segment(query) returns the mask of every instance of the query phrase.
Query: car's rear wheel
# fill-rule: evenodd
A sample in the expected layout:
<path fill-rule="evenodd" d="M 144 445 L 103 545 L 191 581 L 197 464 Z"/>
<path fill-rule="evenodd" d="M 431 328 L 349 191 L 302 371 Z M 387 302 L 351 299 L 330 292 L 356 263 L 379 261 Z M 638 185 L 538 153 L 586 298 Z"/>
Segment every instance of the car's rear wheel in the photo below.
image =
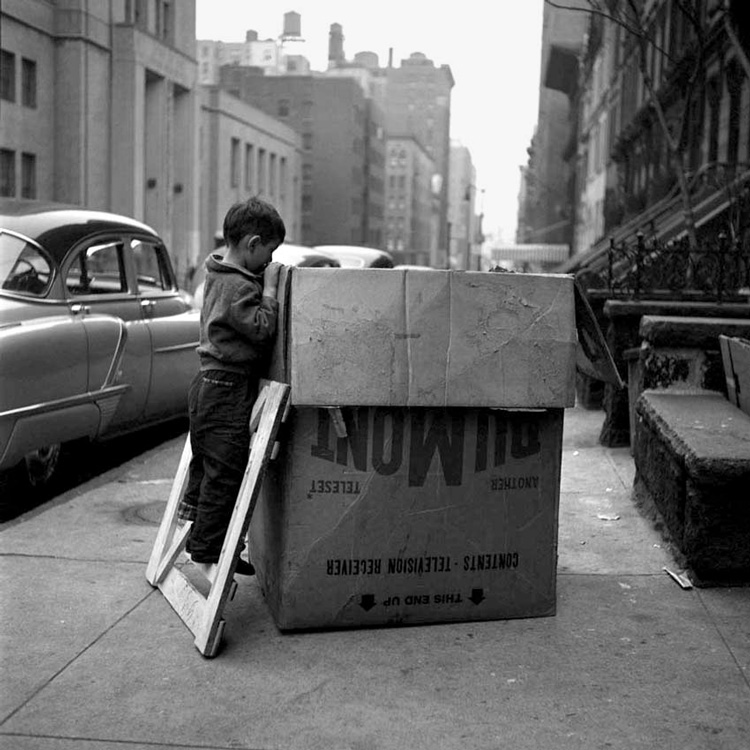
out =
<path fill-rule="evenodd" d="M 23 463 L 25 470 L 27 480 L 30 486 L 35 489 L 39 489 L 46 486 L 52 480 L 58 467 L 61 450 L 61 446 L 58 442 L 36 450 L 25 455 Z"/>

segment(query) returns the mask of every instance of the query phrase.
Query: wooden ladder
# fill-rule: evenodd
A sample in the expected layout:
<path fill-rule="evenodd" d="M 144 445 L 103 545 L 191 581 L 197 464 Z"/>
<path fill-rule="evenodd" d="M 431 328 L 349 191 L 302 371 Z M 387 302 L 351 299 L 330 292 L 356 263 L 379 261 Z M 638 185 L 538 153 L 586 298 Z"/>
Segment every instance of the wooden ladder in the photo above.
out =
<path fill-rule="evenodd" d="M 250 420 L 251 444 L 250 455 L 217 566 L 215 579 L 211 583 L 208 595 L 204 596 L 176 563 L 183 552 L 192 522 L 178 524 L 177 511 L 186 487 L 192 454 L 189 435 L 186 441 L 146 571 L 146 578 L 151 585 L 159 589 L 172 607 L 195 636 L 195 647 L 206 657 L 215 657 L 222 638 L 225 622 L 222 617 L 226 602 L 233 597 L 236 586 L 233 576 L 257 499 L 268 462 L 277 456 L 279 445 L 275 441 L 280 425 L 288 417 L 290 386 L 274 381 L 262 380 Z"/>

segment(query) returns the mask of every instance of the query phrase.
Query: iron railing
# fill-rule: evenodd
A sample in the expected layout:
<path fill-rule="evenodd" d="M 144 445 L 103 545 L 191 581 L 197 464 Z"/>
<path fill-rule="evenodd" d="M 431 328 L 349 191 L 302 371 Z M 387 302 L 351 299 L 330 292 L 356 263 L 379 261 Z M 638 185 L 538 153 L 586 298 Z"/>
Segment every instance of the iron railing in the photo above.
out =
<path fill-rule="evenodd" d="M 712 239 L 703 240 L 699 249 L 691 251 L 687 236 L 665 243 L 658 240 L 647 241 L 642 233 L 637 233 L 635 243 L 610 241 L 606 271 L 606 286 L 613 297 L 644 298 L 657 298 L 681 300 L 723 301 L 750 300 L 750 246 L 737 240 L 732 242 L 724 232 Z"/>

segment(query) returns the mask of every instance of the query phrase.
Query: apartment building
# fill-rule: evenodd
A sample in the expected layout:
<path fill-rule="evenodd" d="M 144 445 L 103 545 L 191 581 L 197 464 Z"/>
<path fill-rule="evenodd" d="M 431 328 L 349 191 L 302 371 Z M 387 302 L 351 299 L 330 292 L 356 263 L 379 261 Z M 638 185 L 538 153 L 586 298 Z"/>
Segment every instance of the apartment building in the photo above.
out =
<path fill-rule="evenodd" d="M 195 50 L 195 0 L 68 0 L 64 4 L 35 0 L 3 0 L 0 12 L 2 31 L 0 46 L 0 196 L 18 199 L 59 202 L 128 214 L 153 226 L 171 247 L 178 275 L 184 274 L 198 251 L 197 92 Z"/>
<path fill-rule="evenodd" d="M 221 232 L 226 211 L 233 203 L 255 196 L 268 200 L 278 209 L 286 225 L 286 240 L 298 244 L 301 230 L 301 136 L 288 125 L 216 87 L 201 87 L 200 146 L 200 174 L 201 244 L 204 251 L 211 250 L 215 233 Z"/>
<path fill-rule="evenodd" d="M 568 195 L 568 212 L 574 219 L 573 257 L 559 270 L 572 271 L 607 249 L 611 238 L 628 241 L 638 231 L 665 242 L 686 234 L 685 195 L 688 201 L 694 227 L 708 237 L 723 232 L 732 237 L 743 233 L 740 205 L 750 175 L 750 5 L 732 0 L 696 0 L 688 5 L 667 0 L 649 0 L 641 5 L 638 18 L 620 19 L 616 11 L 610 16 L 559 10 L 570 24 L 585 18 L 585 27 L 578 30 L 579 43 L 565 50 L 553 47 L 542 90 L 550 88 L 565 95 L 571 106 L 566 145 L 551 151 L 553 158 L 562 158 L 564 176 L 573 189 Z M 527 210 L 535 176 L 531 159 L 525 178 Z M 535 159 L 543 149 L 536 139 L 531 149 Z"/>
<path fill-rule="evenodd" d="M 376 102 L 368 99 L 355 79 L 318 76 L 265 76 L 242 66 L 226 66 L 221 69 L 221 86 L 229 93 L 289 125 L 300 134 L 302 151 L 301 178 L 301 222 L 300 243 L 307 245 L 334 244 L 352 244 L 382 247 L 384 241 L 383 228 L 385 145 L 382 114 Z"/>
<path fill-rule="evenodd" d="M 576 91 L 578 75 L 578 60 L 583 44 L 588 14 L 574 10 L 565 10 L 544 3 L 543 11 L 539 103 L 536 128 L 528 150 L 529 158 L 523 170 L 524 192 L 519 202 L 517 241 L 521 243 L 572 244 L 575 217 L 571 208 L 575 192 L 573 168 L 575 164 L 578 132 Z M 571 0 L 564 5 L 580 8 L 589 8 L 587 0 Z"/>
<path fill-rule="evenodd" d="M 447 255 L 440 259 L 438 245 L 439 221 L 439 197 L 432 189 L 435 170 L 434 161 L 422 144 L 414 137 L 388 138 L 386 164 L 386 207 L 385 214 L 386 234 L 386 249 L 391 252 L 398 263 L 432 266 L 439 268 L 449 268 L 449 259 Z"/>
<path fill-rule="evenodd" d="M 205 85 L 218 85 L 221 78 L 221 67 L 227 65 L 253 67 L 267 75 L 310 74 L 310 62 L 297 51 L 301 40 L 301 14 L 291 11 L 284 14 L 283 30 L 276 38 L 260 39 L 256 30 L 246 30 L 244 41 L 236 42 L 209 40 L 199 40 L 198 46 L 199 82 Z"/>
<path fill-rule="evenodd" d="M 438 230 L 437 246 L 447 253 L 448 246 L 448 187 L 450 176 L 450 115 L 451 93 L 454 81 L 450 67 L 446 65 L 438 66 L 421 52 L 414 52 L 397 67 L 389 64 L 385 71 L 386 78 L 384 110 L 386 114 L 386 129 L 389 138 L 414 138 L 423 145 L 435 166 L 433 188 L 439 197 Z M 438 267 L 443 267 L 439 259 L 434 257 L 432 262 Z"/>
<path fill-rule="evenodd" d="M 469 270 L 477 270 L 480 265 L 480 248 L 476 238 L 479 231 L 478 220 L 475 211 L 477 197 L 476 172 L 469 149 L 456 140 L 452 140 L 450 151 L 448 214 L 449 227 L 451 267 Z"/>

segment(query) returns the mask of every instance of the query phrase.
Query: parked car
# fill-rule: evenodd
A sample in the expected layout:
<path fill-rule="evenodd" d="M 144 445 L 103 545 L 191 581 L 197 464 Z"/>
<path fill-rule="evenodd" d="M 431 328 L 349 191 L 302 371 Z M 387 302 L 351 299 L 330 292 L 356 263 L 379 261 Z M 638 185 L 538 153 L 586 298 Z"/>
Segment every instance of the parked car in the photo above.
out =
<path fill-rule="evenodd" d="M 195 350 L 199 337 L 199 315 L 179 292 L 168 251 L 158 234 L 148 226 L 125 216 L 76 208 L 65 208 L 0 200 L 0 473 L 20 465 L 32 487 L 46 484 L 55 473 L 62 443 L 82 438 L 102 440 L 187 414 L 187 389 L 197 365 Z"/>
<path fill-rule="evenodd" d="M 375 248 L 345 245 L 320 245 L 313 248 L 326 255 L 336 258 L 342 267 L 363 268 L 394 268 L 394 263 L 391 254 L 385 251 Z"/>
<path fill-rule="evenodd" d="M 328 255 L 317 252 L 312 248 L 294 244 L 284 243 L 273 252 L 272 259 L 286 265 L 313 267 L 337 267 L 341 265 L 338 260 Z M 204 260 L 193 275 L 193 303 L 199 310 L 202 305 L 205 274 Z M 223 254 L 226 246 L 221 246 L 211 252 Z"/>

